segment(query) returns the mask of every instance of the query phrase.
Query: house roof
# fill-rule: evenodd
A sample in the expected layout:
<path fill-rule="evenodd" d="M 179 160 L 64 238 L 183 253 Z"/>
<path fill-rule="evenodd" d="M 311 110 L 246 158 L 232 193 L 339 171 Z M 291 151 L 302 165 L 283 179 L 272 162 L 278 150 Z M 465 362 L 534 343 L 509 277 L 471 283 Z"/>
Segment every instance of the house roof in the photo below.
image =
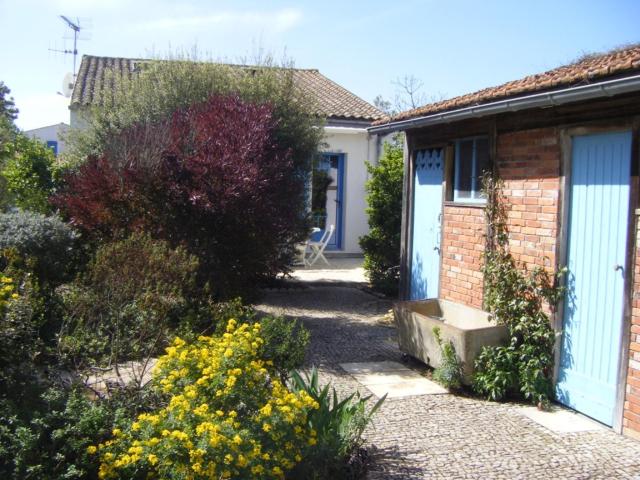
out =
<path fill-rule="evenodd" d="M 326 77 L 317 70 L 313 69 L 292 69 L 295 81 L 299 87 L 315 97 L 318 108 L 317 114 L 330 118 L 350 120 L 371 121 L 381 119 L 385 117 L 383 113 L 375 107 Z M 83 55 L 71 99 L 71 108 L 92 105 L 100 105 L 106 93 L 110 92 L 113 87 L 109 71 L 114 71 L 116 76 L 131 78 L 136 72 L 136 64 L 150 60 Z M 247 68 L 238 64 L 237 68 Z"/>
<path fill-rule="evenodd" d="M 376 121 L 373 125 L 382 125 L 429 115 L 441 113 L 466 107 L 476 106 L 500 100 L 522 96 L 529 94 L 555 90 L 563 88 L 585 85 L 608 78 L 614 78 L 640 72 L 640 45 L 619 49 L 605 54 L 595 55 L 588 55 L 573 63 L 541 73 L 529 76 L 497 86 L 483 89 L 476 92 L 429 104 L 410 110 L 402 112 L 390 118 Z"/>

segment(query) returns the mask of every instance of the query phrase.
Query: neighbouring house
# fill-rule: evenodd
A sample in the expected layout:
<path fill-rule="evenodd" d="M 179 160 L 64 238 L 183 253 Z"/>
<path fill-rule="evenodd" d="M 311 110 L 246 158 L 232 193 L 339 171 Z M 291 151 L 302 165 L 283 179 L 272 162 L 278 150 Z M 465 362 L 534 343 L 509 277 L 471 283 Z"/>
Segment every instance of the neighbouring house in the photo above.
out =
<path fill-rule="evenodd" d="M 56 156 L 64 152 L 65 148 L 65 142 L 64 138 L 70 127 L 70 126 L 64 123 L 61 123 L 24 131 L 24 133 L 29 137 L 38 139 L 51 148 Z"/>
<path fill-rule="evenodd" d="M 381 134 L 402 130 L 406 132 L 405 198 L 403 211 L 402 298 L 407 299 L 438 297 L 481 309 L 483 302 L 482 256 L 485 246 L 484 199 L 480 189 L 480 174 L 490 168 L 504 181 L 504 194 L 507 202 L 510 251 L 521 264 L 543 266 L 551 270 L 567 265 L 567 293 L 553 319 L 559 335 L 556 362 L 556 398 L 562 403 L 628 435 L 640 438 L 640 245 L 638 241 L 640 141 L 640 47 L 636 46 L 582 59 L 556 69 L 408 111 L 370 127 L 369 132 Z"/>
<path fill-rule="evenodd" d="M 327 247 L 334 255 L 361 255 L 358 238 L 368 232 L 365 192 L 365 183 L 368 177 L 366 162 L 376 163 L 381 149 L 382 138 L 376 134 L 371 134 L 366 130 L 373 122 L 384 118 L 384 114 L 375 107 L 329 79 L 314 69 L 293 69 L 295 83 L 316 98 L 320 116 L 326 117 L 325 130 L 326 135 L 324 151 L 314 170 L 312 190 L 314 194 L 312 201 L 314 224 L 322 230 L 315 235 L 321 236 L 325 228 L 335 224 L 335 232 L 332 236 Z M 146 60 L 83 55 L 71 98 L 70 109 L 71 128 L 85 128 L 86 122 L 82 117 L 87 115 L 91 106 L 98 105 L 103 91 L 111 86 L 109 71 L 126 78 L 136 73 L 136 65 Z"/>

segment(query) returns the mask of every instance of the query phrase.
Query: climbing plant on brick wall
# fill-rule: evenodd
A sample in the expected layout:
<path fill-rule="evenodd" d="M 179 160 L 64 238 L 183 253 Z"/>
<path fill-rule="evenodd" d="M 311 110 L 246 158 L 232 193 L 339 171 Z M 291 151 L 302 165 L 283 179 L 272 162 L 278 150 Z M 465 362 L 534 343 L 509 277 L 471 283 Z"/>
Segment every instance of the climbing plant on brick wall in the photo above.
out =
<path fill-rule="evenodd" d="M 502 191 L 502 182 L 496 175 L 484 175 L 483 187 L 487 200 L 485 215 L 488 227 L 487 246 L 484 256 L 483 271 L 485 286 L 485 306 L 497 323 L 508 326 L 509 340 L 506 346 L 485 347 L 476 359 L 474 385 L 475 391 L 492 400 L 500 400 L 508 396 L 521 396 L 541 407 L 545 406 L 553 396 L 552 379 L 554 358 L 553 353 L 555 335 L 547 311 L 553 312 L 564 290 L 557 282 L 565 269 L 554 274 L 541 267 L 530 269 L 518 264 L 509 251 L 509 233 L 507 227 L 507 206 Z"/>

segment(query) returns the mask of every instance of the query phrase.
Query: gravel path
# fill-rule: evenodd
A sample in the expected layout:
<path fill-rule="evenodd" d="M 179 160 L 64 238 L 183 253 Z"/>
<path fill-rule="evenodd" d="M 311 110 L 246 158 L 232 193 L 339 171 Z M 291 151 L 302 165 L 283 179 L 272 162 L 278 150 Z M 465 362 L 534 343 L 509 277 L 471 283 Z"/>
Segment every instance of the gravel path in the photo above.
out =
<path fill-rule="evenodd" d="M 367 433 L 367 442 L 374 452 L 374 465 L 368 475 L 370 479 L 566 479 L 640 479 L 640 442 L 616 434 L 608 430 L 558 434 L 544 428 L 516 411 L 523 405 L 512 403 L 501 404 L 446 394 L 416 396 L 387 400 L 376 416 L 375 421 Z M 312 287 L 304 289 L 269 291 L 258 309 L 264 312 L 283 314 L 300 318 L 310 330 L 312 339 L 306 364 L 319 366 L 322 381 L 331 381 L 341 393 L 360 391 L 367 395 L 367 390 L 341 368 L 339 363 L 392 360 L 396 361 L 401 357 L 395 339 L 395 329 L 384 322 L 383 316 L 390 309 L 390 304 L 357 288 L 343 287 Z"/>

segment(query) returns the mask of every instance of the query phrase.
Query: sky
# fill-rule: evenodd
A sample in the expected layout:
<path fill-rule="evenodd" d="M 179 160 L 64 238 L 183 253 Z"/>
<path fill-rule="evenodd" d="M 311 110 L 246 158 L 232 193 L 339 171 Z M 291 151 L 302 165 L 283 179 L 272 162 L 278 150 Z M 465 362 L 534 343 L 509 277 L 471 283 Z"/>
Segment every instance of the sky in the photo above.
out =
<path fill-rule="evenodd" d="M 79 54 L 143 58 L 196 48 L 203 57 L 234 62 L 253 57 L 261 50 L 271 53 L 278 59 L 285 56 L 302 68 L 314 68 L 371 103 L 378 94 L 393 102 L 398 90 L 397 80 L 411 75 L 422 83 L 421 92 L 425 100 L 449 98 L 547 70 L 569 62 L 586 52 L 603 51 L 624 44 L 640 41 L 640 0 L 376 0 L 362 1 L 332 0 L 297 1 L 139 0 L 0 0 L 0 78 L 10 89 L 20 111 L 17 125 L 24 130 L 62 122 L 69 123 L 68 99 L 59 94 L 65 74 L 73 69 L 72 56 L 55 53 L 49 49 L 71 49 L 70 32 L 58 15 L 80 20 L 84 29 L 78 46 Z"/>

